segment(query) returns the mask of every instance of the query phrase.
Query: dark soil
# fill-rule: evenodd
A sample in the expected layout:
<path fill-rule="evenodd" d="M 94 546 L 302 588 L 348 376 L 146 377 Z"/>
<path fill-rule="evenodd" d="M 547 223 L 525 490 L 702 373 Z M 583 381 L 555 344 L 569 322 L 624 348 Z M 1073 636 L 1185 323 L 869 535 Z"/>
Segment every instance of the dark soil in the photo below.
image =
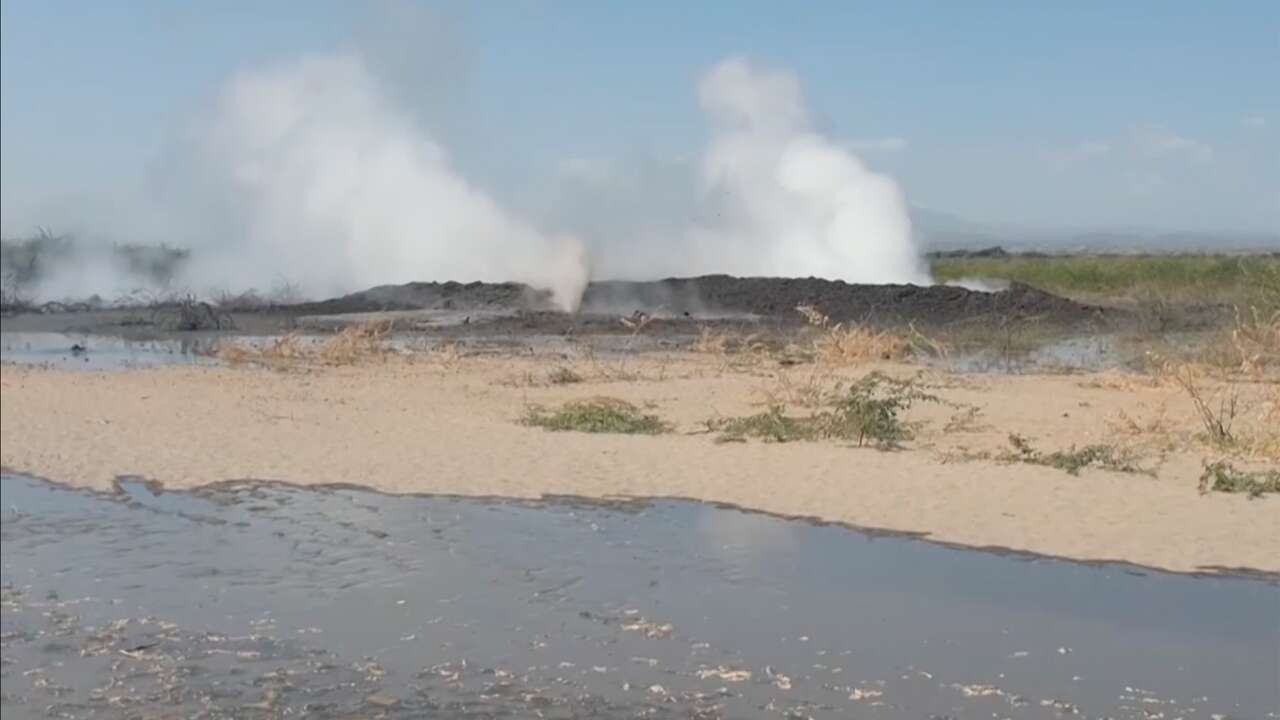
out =
<path fill-rule="evenodd" d="M 722 274 L 692 278 L 676 278 L 646 282 L 609 281 L 592 283 L 584 293 L 581 312 L 593 315 L 629 315 L 639 311 L 665 317 L 748 315 L 803 322 L 795 308 L 800 305 L 812 305 L 835 321 L 898 324 L 910 322 L 934 327 L 964 320 L 1036 320 L 1052 324 L 1075 324 L 1100 319 L 1116 311 L 1082 304 L 1016 283 L 1006 290 L 988 293 L 951 286 L 860 285 L 814 278 L 737 278 Z M 532 311 L 536 316 L 552 309 L 548 294 L 516 283 L 432 283 L 378 287 L 332 300 L 290 307 L 297 314 L 335 314 L 386 310 L 441 309 L 464 311 Z"/>
<path fill-rule="evenodd" d="M 325 301 L 243 308 L 213 316 L 226 322 L 167 323 L 177 305 L 127 307 L 91 310 L 66 306 L 49 307 L 4 316 L 4 332 L 101 333 L 136 339 L 155 339 L 179 329 L 209 334 L 272 335 L 290 331 L 331 332 L 334 324 L 317 324 L 314 317 L 390 311 L 442 311 L 453 315 L 452 323 L 411 317 L 396 318 L 397 329 L 461 337 L 480 335 L 516 338 L 532 335 L 634 335 L 637 321 L 643 320 L 645 335 L 660 337 L 696 335 L 700 327 L 741 328 L 753 332 L 768 328 L 785 334 L 806 324 L 796 306 L 811 305 L 835 321 L 897 328 L 910 323 L 921 329 L 939 330 L 958 323 L 1004 327 L 1029 324 L 1073 332 L 1093 332 L 1133 313 L 1077 303 L 1018 283 L 1003 291 L 985 292 L 950 286 L 862 285 L 811 278 L 738 278 L 722 275 L 643 282 L 612 281 L 592 283 L 585 292 L 579 313 L 568 314 L 554 310 L 549 293 L 515 283 L 416 283 L 382 286 Z"/>

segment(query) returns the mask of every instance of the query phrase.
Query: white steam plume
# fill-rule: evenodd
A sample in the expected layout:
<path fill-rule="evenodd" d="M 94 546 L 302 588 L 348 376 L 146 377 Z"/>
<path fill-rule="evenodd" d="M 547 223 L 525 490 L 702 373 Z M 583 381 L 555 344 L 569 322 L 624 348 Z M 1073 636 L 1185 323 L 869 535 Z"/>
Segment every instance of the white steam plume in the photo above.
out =
<path fill-rule="evenodd" d="M 913 239 L 907 208 L 897 184 L 890 178 L 868 170 L 857 157 L 813 129 L 798 81 L 790 73 L 759 68 L 738 57 L 717 64 L 702 78 L 699 88 L 700 101 L 717 127 L 702 166 L 704 186 L 718 216 L 712 225 L 695 228 L 690 235 L 704 265 L 718 272 L 781 276 L 811 276 L 865 283 L 931 283 Z"/>
<path fill-rule="evenodd" d="M 282 276 L 300 284 L 306 295 L 327 296 L 380 284 L 427 280 L 519 281 L 552 291 L 555 302 L 566 310 L 575 308 L 587 281 L 586 254 L 576 239 L 546 235 L 511 215 L 454 171 L 443 149 L 419 129 L 385 97 L 357 54 L 310 58 L 235 75 L 220 95 L 210 120 L 194 134 L 197 182 L 191 197 L 204 206 L 196 215 L 230 220 L 217 242 L 201 242 L 193 254 L 192 277 L 203 285 L 263 289 Z"/>
<path fill-rule="evenodd" d="M 894 180 L 869 170 L 847 146 L 820 134 L 813 126 L 797 78 L 784 71 L 762 68 L 740 58 L 729 58 L 705 72 L 698 87 L 701 104 L 713 127 L 709 145 L 697 160 L 693 174 L 679 163 L 643 158 L 618 165 L 600 163 L 590 174 L 575 172 L 564 178 L 543 215 L 559 226 L 577 228 L 592 238 L 594 276 L 632 279 L 723 273 L 745 276 L 810 276 L 864 283 L 931 283 L 913 239 L 907 207 Z"/>
<path fill-rule="evenodd" d="M 590 240 L 591 254 L 573 237 L 548 235 L 505 209 L 455 172 L 444 149 L 389 98 L 358 53 L 310 57 L 235 74 L 216 97 L 206 116 L 167 156 L 158 174 L 163 196 L 158 206 L 110 213 L 98 227 L 124 241 L 171 243 L 193 251 L 178 284 L 198 292 L 264 290 L 288 281 L 308 297 L 327 297 L 380 284 L 428 280 L 517 281 L 551 291 L 559 307 L 575 310 L 589 276 L 637 279 L 717 273 L 762 276 L 811 276 L 865 283 L 930 283 L 913 239 L 905 203 L 894 180 L 871 171 L 845 147 L 815 131 L 795 76 L 732 57 L 709 69 L 697 87 L 714 130 L 696 173 L 678 165 L 656 166 L 628 181 L 604 167 L 564 195 L 564 211 L 545 226 L 577 228 Z M 72 296 L 138 287 L 135 275 L 85 254 L 72 270 L 49 277 L 45 295 Z"/>

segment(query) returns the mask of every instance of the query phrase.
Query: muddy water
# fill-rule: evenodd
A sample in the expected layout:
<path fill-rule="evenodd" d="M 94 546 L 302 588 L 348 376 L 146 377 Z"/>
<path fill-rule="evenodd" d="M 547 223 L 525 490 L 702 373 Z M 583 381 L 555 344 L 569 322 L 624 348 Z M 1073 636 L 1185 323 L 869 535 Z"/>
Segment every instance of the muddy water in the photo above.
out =
<path fill-rule="evenodd" d="M 131 339 L 102 335 L 74 333 L 18 332 L 2 332 L 0 336 L 0 361 L 36 365 L 57 369 L 108 370 L 150 367 L 179 364 L 202 364 L 214 362 L 209 353 L 217 341 L 213 336 L 194 334 L 186 336 L 144 339 Z"/>
<path fill-rule="evenodd" d="M 156 493 L 129 481 L 115 497 L 88 494 L 17 476 L 5 476 L 3 490 L 3 717 L 510 717 L 1225 718 L 1277 717 L 1280 587 L 1260 580 L 1198 578 L 969 551 L 677 501 L 605 506 L 571 501 L 538 503 L 382 496 L 361 490 L 307 490 L 238 482 L 197 493 Z"/>

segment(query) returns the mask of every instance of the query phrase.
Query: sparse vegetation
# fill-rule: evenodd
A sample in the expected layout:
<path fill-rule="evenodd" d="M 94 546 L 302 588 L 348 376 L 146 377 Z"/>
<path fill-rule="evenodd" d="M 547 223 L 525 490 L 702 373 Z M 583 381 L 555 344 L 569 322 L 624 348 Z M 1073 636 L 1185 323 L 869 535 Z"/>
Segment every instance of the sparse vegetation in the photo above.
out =
<path fill-rule="evenodd" d="M 157 303 L 151 307 L 151 323 L 163 329 L 173 331 L 201 331 L 235 329 L 234 319 L 226 312 L 210 303 L 202 301 L 192 294 L 182 294 L 170 301 Z"/>
<path fill-rule="evenodd" d="M 663 434 L 671 431 L 672 426 L 655 415 L 645 413 L 641 408 L 620 399 L 604 397 L 568 402 L 557 409 L 549 410 L 537 407 L 530 408 L 523 419 L 525 424 L 553 431 L 570 431 L 592 433 L 636 434 Z"/>
<path fill-rule="evenodd" d="M 315 363 L 333 366 L 351 365 L 370 360 L 383 358 L 391 351 L 385 341 L 393 326 L 389 321 L 372 321 L 347 327 L 324 342 L 311 343 L 295 332 L 276 338 L 263 345 L 246 344 L 242 342 L 221 344 L 217 349 L 216 357 L 230 364 L 253 364 L 277 367 L 300 363 Z"/>
<path fill-rule="evenodd" d="M 1034 447 L 1028 439 L 1015 433 L 1009 435 L 1008 440 L 1013 449 L 1000 458 L 1007 462 L 1019 462 L 1056 468 L 1072 475 L 1078 475 L 1081 470 L 1090 467 L 1120 472 L 1152 474 L 1137 465 L 1131 453 L 1115 445 L 1093 444 L 1045 453 Z"/>
<path fill-rule="evenodd" d="M 898 333 L 862 325 L 848 325 L 832 322 L 831 318 L 811 305 L 800 305 L 795 309 L 803 315 L 809 324 L 818 330 L 818 336 L 811 342 L 814 359 L 821 363 L 837 366 L 853 365 L 878 360 L 896 360 L 906 358 L 912 347 L 912 341 Z"/>
<path fill-rule="evenodd" d="M 1228 462 L 1222 460 L 1205 464 L 1199 487 L 1201 493 L 1215 492 L 1236 493 L 1247 493 L 1251 499 L 1267 493 L 1280 493 L 1280 470 L 1273 469 L 1262 471 L 1247 471 L 1238 469 Z"/>
<path fill-rule="evenodd" d="M 939 398 L 922 390 L 914 381 L 896 379 L 874 371 L 842 391 L 838 389 L 827 395 L 824 402 L 808 414 L 799 416 L 788 415 L 784 403 L 770 403 L 765 411 L 751 416 L 714 421 L 708 427 L 721 432 L 721 442 L 741 441 L 751 437 L 777 442 L 832 439 L 853 442 L 860 447 L 869 444 L 884 448 L 894 448 L 913 436 L 911 427 L 899 415 L 916 402 L 937 402 Z"/>
<path fill-rule="evenodd" d="M 1252 301 L 1250 289 L 1271 283 L 1280 291 L 1280 254 L 1242 256 L 1199 254 L 1163 255 L 1009 255 L 994 257 L 938 257 L 931 261 L 932 275 L 941 281 L 978 277 L 1021 282 L 1055 294 L 1086 299 L 1103 299 L 1157 297 L 1167 303 L 1184 299 L 1248 304 Z"/>
<path fill-rule="evenodd" d="M 553 385 L 577 384 L 583 382 L 584 378 L 572 369 L 565 366 L 559 366 L 548 372 L 547 376 L 548 382 Z"/>
<path fill-rule="evenodd" d="M 1170 375 L 1185 392 L 1192 402 L 1204 431 L 1205 438 L 1213 445 L 1224 449 L 1233 447 L 1237 440 L 1233 430 L 1236 417 L 1239 411 L 1239 389 L 1230 385 L 1213 394 L 1208 394 L 1193 367 L 1185 363 L 1171 368 Z"/>
<path fill-rule="evenodd" d="M 1235 353 L 1231 360 L 1238 363 L 1236 370 L 1245 374 L 1257 376 L 1272 368 L 1280 366 L 1280 306 L 1269 309 L 1258 305 L 1253 305 L 1246 308 L 1236 307 L 1234 322 L 1230 332 L 1230 346 Z"/>

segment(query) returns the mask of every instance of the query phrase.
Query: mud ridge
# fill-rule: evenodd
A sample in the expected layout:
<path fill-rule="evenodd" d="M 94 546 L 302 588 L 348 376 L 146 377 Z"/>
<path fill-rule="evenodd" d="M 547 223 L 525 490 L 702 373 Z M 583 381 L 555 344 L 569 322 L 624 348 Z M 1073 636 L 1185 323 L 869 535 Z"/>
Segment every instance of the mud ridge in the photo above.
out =
<path fill-rule="evenodd" d="M 735 314 L 802 320 L 794 311 L 798 305 L 812 305 L 838 322 L 946 324 L 966 320 L 1036 320 L 1058 324 L 1073 324 L 1108 318 L 1115 310 L 1086 305 L 1015 282 L 1006 290 L 987 292 L 954 286 L 876 285 L 854 284 L 816 278 L 741 278 L 724 275 L 710 275 L 691 278 L 671 278 L 655 281 L 606 281 L 590 283 L 583 295 L 580 311 L 587 314 L 629 314 L 638 311 L 669 317 Z M 299 314 L 336 314 L 396 310 L 519 311 L 551 311 L 550 294 L 516 283 L 415 282 L 401 285 L 387 285 L 329 300 L 292 306 Z"/>

